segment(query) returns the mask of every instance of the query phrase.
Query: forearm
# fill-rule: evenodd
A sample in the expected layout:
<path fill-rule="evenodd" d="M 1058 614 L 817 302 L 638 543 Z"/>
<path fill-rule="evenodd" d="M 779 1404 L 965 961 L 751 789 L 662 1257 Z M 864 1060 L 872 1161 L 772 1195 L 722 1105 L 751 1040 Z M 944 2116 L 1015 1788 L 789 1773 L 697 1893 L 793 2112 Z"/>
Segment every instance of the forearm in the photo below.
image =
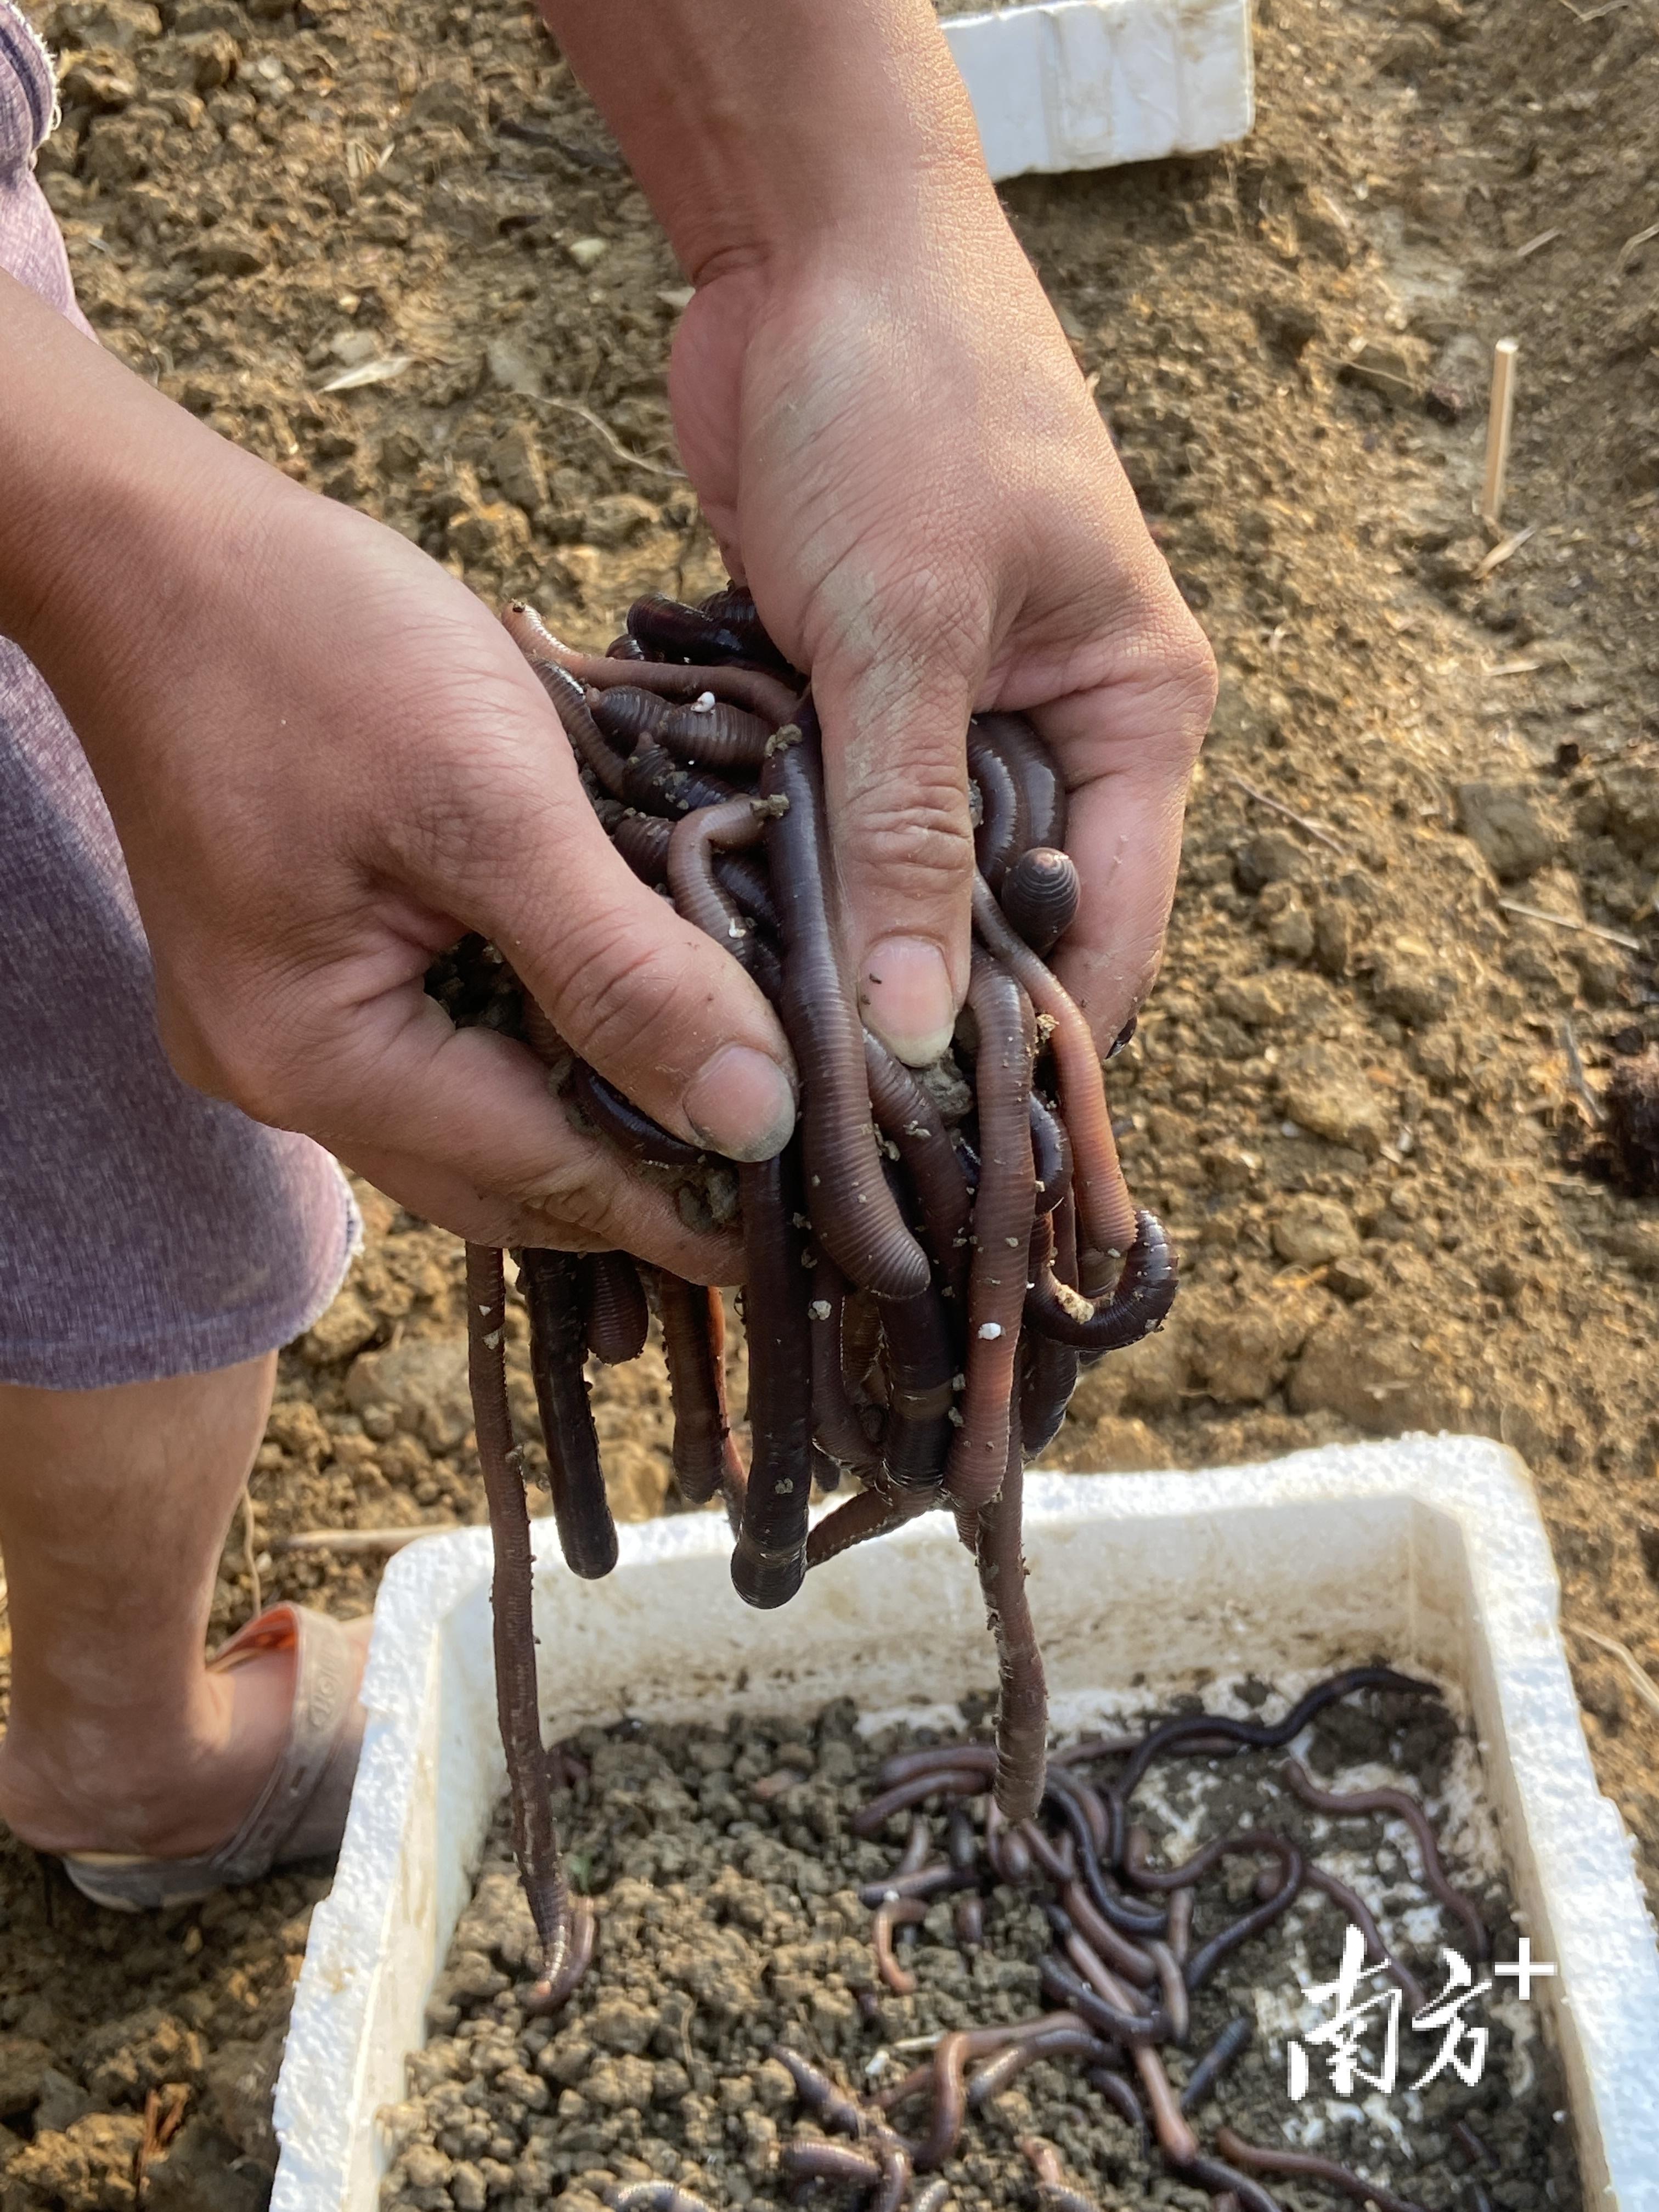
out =
<path fill-rule="evenodd" d="M 603 111 L 689 273 L 701 280 L 718 267 L 799 251 L 824 235 L 855 236 L 910 219 L 942 220 L 946 207 L 989 194 L 970 106 L 927 0 L 540 0 L 541 9 L 572 66 Z"/>

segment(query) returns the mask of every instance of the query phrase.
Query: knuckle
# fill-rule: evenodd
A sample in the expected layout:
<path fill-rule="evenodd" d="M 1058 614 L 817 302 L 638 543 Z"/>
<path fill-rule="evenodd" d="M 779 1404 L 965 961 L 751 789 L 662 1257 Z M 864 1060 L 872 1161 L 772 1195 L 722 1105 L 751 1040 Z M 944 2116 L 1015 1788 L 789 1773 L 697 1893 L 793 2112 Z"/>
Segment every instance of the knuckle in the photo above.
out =
<path fill-rule="evenodd" d="M 686 1038 L 689 1017 L 702 1013 L 698 996 L 676 951 L 658 942 L 642 941 L 628 921 L 613 915 L 607 923 L 586 933 L 586 944 L 575 946 L 571 983 L 566 988 L 556 1016 L 559 1029 L 581 1054 L 615 1080 L 660 1070 L 666 1040 Z"/>
<path fill-rule="evenodd" d="M 974 847 L 965 796 L 958 787 L 940 782 L 933 787 L 912 780 L 884 783 L 856 797 L 854 821 L 854 865 L 875 878 L 902 878 L 908 895 L 943 900 L 967 895 L 974 871 Z"/>

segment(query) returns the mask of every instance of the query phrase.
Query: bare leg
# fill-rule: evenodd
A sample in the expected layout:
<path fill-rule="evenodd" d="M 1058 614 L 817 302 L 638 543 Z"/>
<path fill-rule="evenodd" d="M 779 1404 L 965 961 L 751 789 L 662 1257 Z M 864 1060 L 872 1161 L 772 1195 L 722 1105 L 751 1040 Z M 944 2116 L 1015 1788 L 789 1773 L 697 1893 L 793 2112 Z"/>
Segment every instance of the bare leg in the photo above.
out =
<path fill-rule="evenodd" d="M 216 1676 L 204 1671 L 204 1639 L 220 1550 L 264 1427 L 275 1377 L 275 1354 L 213 1373 L 83 1392 L 0 1387 L 0 1541 L 9 1589 L 14 1673 L 9 1731 L 0 1746 L 0 1816 L 22 1840 L 39 1848 L 181 1856 L 215 1848 L 234 1832 L 276 1764 L 291 1703 L 292 1658 L 277 1653 Z"/>

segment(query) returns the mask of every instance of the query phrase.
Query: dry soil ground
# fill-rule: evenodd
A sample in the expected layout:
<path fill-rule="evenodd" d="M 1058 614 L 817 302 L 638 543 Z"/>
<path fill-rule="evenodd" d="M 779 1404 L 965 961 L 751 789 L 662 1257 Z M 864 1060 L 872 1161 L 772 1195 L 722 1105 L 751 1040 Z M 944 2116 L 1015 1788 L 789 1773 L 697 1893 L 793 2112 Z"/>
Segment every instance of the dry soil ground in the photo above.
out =
<path fill-rule="evenodd" d="M 1654 570 L 1659 502 L 1659 8 L 1654 0 L 1272 0 L 1260 11 L 1260 127 L 1246 145 L 1203 160 L 1010 185 L 1005 198 L 1224 673 L 1220 709 L 1196 789 L 1165 979 L 1114 1085 L 1133 1182 L 1178 1231 L 1190 1283 L 1166 1333 L 1092 1376 L 1054 1455 L 1073 1468 L 1190 1466 L 1444 1423 L 1506 1437 L 1532 1464 L 1559 1562 L 1578 1684 L 1599 1771 L 1659 1881 L 1655 1695 L 1598 1637 L 1659 1663 L 1659 1385 L 1650 1350 L 1659 1307 L 1659 1217 L 1580 1165 L 1585 1126 L 1562 1042 L 1570 1022 L 1594 1087 L 1658 1035 L 1659 731 Z M 663 375 L 683 280 L 596 116 L 524 9 L 496 0 L 42 0 L 42 24 L 65 52 L 64 125 L 40 161 L 89 315 L 109 346 L 208 422 L 325 492 L 384 516 L 492 598 L 526 592 L 571 633 L 601 641 L 639 588 L 708 589 L 718 574 L 673 454 Z M 256 2207 L 270 2148 L 260 2105 L 317 1884 L 295 1881 L 137 1926 L 100 1918 L 0 1843 L 0 2202 L 19 2207 L 126 2207 L 149 2089 L 185 2083 L 185 2129 L 146 2183 L 155 2206 Z M 258 1586 L 351 1613 L 371 1599 L 372 1565 L 277 1551 L 295 1529 L 478 1516 L 459 1360 L 458 1249 L 369 1194 L 369 1248 L 331 1315 L 290 1353 L 253 1486 L 253 1530 L 227 1553 L 216 1626 L 246 1618 Z M 1472 520 L 1490 343 L 1522 338 L 1522 405 L 1503 559 Z M 625 1513 L 659 1510 L 666 1486 L 660 1365 L 648 1361 L 604 1399 Z"/>

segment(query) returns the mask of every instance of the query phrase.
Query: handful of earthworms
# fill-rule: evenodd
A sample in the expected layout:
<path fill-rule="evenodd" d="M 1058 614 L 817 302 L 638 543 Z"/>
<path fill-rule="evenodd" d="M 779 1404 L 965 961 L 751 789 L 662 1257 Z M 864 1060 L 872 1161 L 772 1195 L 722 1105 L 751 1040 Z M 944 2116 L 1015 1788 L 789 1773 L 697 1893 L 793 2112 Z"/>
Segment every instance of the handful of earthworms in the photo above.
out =
<path fill-rule="evenodd" d="M 1021 1557 L 1021 1467 L 1057 1433 L 1084 1360 L 1135 1342 L 1162 1323 L 1176 1291 L 1176 1259 L 1158 1220 L 1130 1206 L 1116 1157 L 1098 1053 L 1084 1018 L 1046 963 L 1077 914 L 1080 884 L 1064 848 L 1066 793 L 1055 764 L 1023 717 L 981 714 L 966 733 L 977 817 L 972 981 L 954 1045 L 933 1068 L 907 1067 L 865 1028 L 836 945 L 820 733 L 809 686 L 767 637 L 748 592 L 732 587 L 696 606 L 647 597 L 605 656 L 574 652 L 520 605 L 504 620 L 558 713 L 599 817 L 627 863 L 740 962 L 778 1011 L 800 1073 L 799 1125 L 780 1158 L 733 1169 L 664 1130 L 565 1048 L 540 1008 L 495 963 L 522 1036 L 556 1071 L 570 1106 L 640 1174 L 671 1184 L 688 1221 L 741 1219 L 751 1448 L 744 1469 L 726 1418 L 720 1296 L 613 1252 L 585 1259 L 540 1249 L 518 1255 L 556 1523 L 566 1562 L 579 1576 L 603 1577 L 617 1558 L 583 1363 L 636 1358 L 657 1309 L 670 1376 L 677 1487 L 693 1506 L 722 1495 L 735 1533 L 732 1580 L 745 1602 L 773 1608 L 793 1596 L 807 1571 L 931 1509 L 949 1508 L 977 1565 L 1000 1661 L 995 1799 L 1009 1820 L 1033 1814 L 1043 1789 L 1048 1700 Z M 507 1399 L 503 1255 L 468 1247 L 469 1373 L 495 1545 L 495 1661 L 518 1858 L 545 1955 L 544 2002 L 561 2003 L 585 1964 L 592 1933 L 563 1884 L 537 1706 L 527 1508 Z M 830 1491 L 849 1474 L 863 1486 L 808 1531 L 812 1484 Z M 462 960 L 450 987 L 477 991 Z"/>
<path fill-rule="evenodd" d="M 908 1814 L 909 1834 L 896 1865 L 864 1887 L 878 1975 L 900 1996 L 917 1988 L 899 1948 L 934 1904 L 951 1899 L 954 1938 L 970 1957 L 984 1945 L 984 1895 L 995 1886 L 1038 1897 L 1054 1941 L 1039 1969 L 1049 2010 L 1023 2021 L 946 2031 L 913 2070 L 861 2094 L 850 2094 L 796 2050 L 772 2049 L 823 2135 L 781 2143 L 780 2170 L 802 2191 L 817 2182 L 848 2189 L 866 2212 L 940 2212 L 950 2192 L 938 2169 L 963 2153 L 969 2124 L 1037 2062 L 1066 2062 L 1177 2182 L 1208 2194 L 1213 2212 L 1285 2212 L 1266 2181 L 1317 2182 L 1374 2212 L 1424 2212 L 1421 2206 L 1313 2149 L 1252 2143 L 1223 2125 L 1206 2148 L 1194 2122 L 1255 2033 L 1248 2014 L 1228 2020 L 1176 2085 L 1165 2059 L 1191 2042 L 1193 2002 L 1230 1955 L 1265 1932 L 1310 1888 L 1327 1897 L 1363 1935 L 1369 1959 L 1397 1986 L 1414 2018 L 1431 2003 L 1409 1967 L 1390 1952 L 1365 1901 L 1287 1834 L 1257 1826 L 1213 1837 L 1177 1865 L 1156 1865 L 1148 1834 L 1133 1821 L 1132 1796 L 1155 1762 L 1173 1758 L 1285 1750 L 1322 1708 L 1360 1691 L 1437 1696 L 1434 1686 L 1380 1667 L 1356 1667 L 1315 1686 L 1274 1723 L 1189 1711 L 1140 1734 L 1093 1737 L 1054 1754 L 1034 1814 L 1011 1820 L 990 1791 L 999 1758 L 995 1746 L 972 1741 L 898 1753 L 878 1770 L 878 1793 L 851 1816 L 854 1833 L 875 1839 Z M 1424 1887 L 1460 1926 L 1459 1945 L 1477 1960 L 1491 1955 L 1487 1932 L 1474 1905 L 1448 1881 L 1426 1810 L 1409 1792 L 1389 1787 L 1333 1794 L 1290 1756 L 1273 1773 L 1310 1809 L 1338 1820 L 1393 1814 L 1412 1828 Z M 1090 2194 L 1066 2180 L 1053 2144 L 1024 2139 L 1042 2212 L 1101 2212 Z M 635 2183 L 606 2192 L 613 2212 L 710 2212 L 697 2197 L 669 2183 Z M 1261 1866 L 1245 1909 L 1225 1901 L 1224 1869 L 1239 1858 Z M 1471 2170 L 1491 2163 L 1491 2153 L 1464 2120 L 1450 2130 Z M 1492 2212 L 1474 2171 L 1467 2179 L 1470 2212 Z"/>

